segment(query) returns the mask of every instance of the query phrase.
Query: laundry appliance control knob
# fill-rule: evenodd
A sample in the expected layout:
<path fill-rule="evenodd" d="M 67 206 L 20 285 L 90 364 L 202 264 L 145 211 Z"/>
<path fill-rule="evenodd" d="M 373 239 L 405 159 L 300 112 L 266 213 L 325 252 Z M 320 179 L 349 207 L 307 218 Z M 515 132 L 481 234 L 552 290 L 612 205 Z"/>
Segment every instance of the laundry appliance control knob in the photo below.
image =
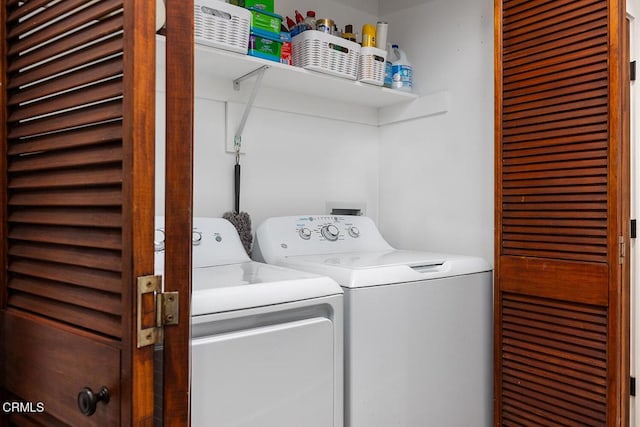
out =
<path fill-rule="evenodd" d="M 338 240 L 339 234 L 339 229 L 334 225 L 326 225 L 328 226 L 324 226 L 321 230 L 321 233 L 324 238 L 330 241 L 334 241 Z"/>
<path fill-rule="evenodd" d="M 348 230 L 349 235 L 354 238 L 358 238 L 360 235 L 360 230 L 355 226 L 350 226 Z"/>
<path fill-rule="evenodd" d="M 307 228 L 300 228 L 298 232 L 300 237 L 305 240 L 309 240 L 311 237 L 311 230 Z"/>

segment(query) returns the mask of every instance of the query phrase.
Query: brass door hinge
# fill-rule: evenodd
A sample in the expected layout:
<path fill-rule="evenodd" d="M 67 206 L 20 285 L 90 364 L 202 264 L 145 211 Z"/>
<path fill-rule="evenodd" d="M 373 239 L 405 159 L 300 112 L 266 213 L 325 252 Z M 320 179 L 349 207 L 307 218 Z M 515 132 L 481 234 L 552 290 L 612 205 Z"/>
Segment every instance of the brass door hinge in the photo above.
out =
<path fill-rule="evenodd" d="M 626 253 L 625 255 L 626 249 L 625 240 L 623 236 L 619 236 L 619 264 L 623 264 Z"/>
<path fill-rule="evenodd" d="M 137 279 L 137 346 L 138 348 L 162 342 L 163 334 L 163 327 L 167 325 L 178 325 L 179 303 L 179 297 L 178 292 L 162 292 L 162 276 L 142 276 Z M 154 319 L 153 326 L 143 326 L 144 307 L 146 306 L 142 300 L 151 298 L 154 309 Z"/>

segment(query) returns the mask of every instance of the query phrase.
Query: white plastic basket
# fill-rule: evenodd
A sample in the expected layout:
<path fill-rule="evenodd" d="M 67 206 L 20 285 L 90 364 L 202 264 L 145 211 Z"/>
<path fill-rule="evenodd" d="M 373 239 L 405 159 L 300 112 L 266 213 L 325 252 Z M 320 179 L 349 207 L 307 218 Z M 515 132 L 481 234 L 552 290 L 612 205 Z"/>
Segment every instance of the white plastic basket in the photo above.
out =
<path fill-rule="evenodd" d="M 387 53 L 385 50 L 372 47 L 362 47 L 360 53 L 359 60 L 358 81 L 365 83 L 381 86 L 384 82 L 386 57 Z"/>
<path fill-rule="evenodd" d="M 307 30 L 297 35 L 292 38 L 292 53 L 293 65 L 296 66 L 353 80 L 357 78 L 359 52 L 361 48 L 359 44 L 322 32 L 314 30 Z"/>
<path fill-rule="evenodd" d="M 245 54 L 247 54 L 251 21 L 251 12 L 246 9 L 217 0 L 194 0 L 195 26 L 194 25 L 195 36 L 195 42 L 201 44 Z"/>

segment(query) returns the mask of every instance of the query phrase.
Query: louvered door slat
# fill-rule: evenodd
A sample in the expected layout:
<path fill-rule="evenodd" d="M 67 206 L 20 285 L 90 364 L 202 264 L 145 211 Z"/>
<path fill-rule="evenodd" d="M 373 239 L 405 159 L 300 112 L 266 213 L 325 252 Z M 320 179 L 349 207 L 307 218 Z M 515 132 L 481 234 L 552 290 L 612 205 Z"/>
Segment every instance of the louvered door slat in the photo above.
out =
<path fill-rule="evenodd" d="M 118 317 L 106 313 L 98 312 L 74 305 L 61 303 L 57 301 L 53 304 L 47 299 L 32 295 L 17 292 L 9 297 L 9 303 L 14 307 L 30 311 L 41 315 L 45 317 L 49 317 L 95 331 L 108 336 L 116 338 L 120 338 L 122 331 L 122 327 Z"/>
<path fill-rule="evenodd" d="M 9 133 L 9 138 L 20 138 L 34 136 L 92 124 L 122 118 L 122 101 L 117 100 L 98 105 L 60 113 L 55 115 L 55 120 L 48 118 L 40 118 L 14 125 Z"/>
<path fill-rule="evenodd" d="M 92 168 L 78 169 L 67 169 L 48 172 L 30 173 L 23 173 L 14 175 L 11 179 L 9 186 L 12 190 L 23 189 L 56 188 L 75 186 L 79 186 L 83 187 L 114 184 L 121 184 L 123 179 L 121 166 L 105 166 L 99 169 Z"/>
<path fill-rule="evenodd" d="M 526 412 L 527 410 L 531 410 L 531 408 L 527 408 L 526 405 L 518 405 L 517 407 L 505 405 L 504 410 L 504 421 L 503 425 L 508 426 L 515 426 L 538 427 L 542 425 L 548 425 L 552 422 L 560 422 L 560 420 L 551 420 L 544 418 L 545 412 L 540 410 L 535 409 L 531 412 Z"/>
<path fill-rule="evenodd" d="M 570 64 L 583 69 L 577 70 L 576 68 L 544 75 L 533 72 L 523 74 L 516 79 L 505 83 L 504 89 L 511 99 L 505 106 L 512 112 L 511 106 L 525 107 L 519 109 L 527 109 L 528 106 L 522 104 L 540 101 L 552 102 L 557 102 L 557 97 L 569 96 L 603 88 L 601 80 L 607 75 L 603 68 L 606 63 L 602 57 L 591 57 L 582 62 Z"/>
<path fill-rule="evenodd" d="M 606 132 L 596 130 L 598 129 L 591 126 L 586 134 L 571 135 L 560 138 L 554 138 L 534 140 L 526 140 L 522 142 L 512 142 L 503 146 L 503 158 L 513 161 L 519 157 L 526 157 L 530 155 L 542 155 L 547 153 L 570 152 L 579 152 L 582 147 L 586 150 L 596 148 L 601 148 L 603 144 L 607 144 Z"/>
<path fill-rule="evenodd" d="M 510 3 L 505 5 L 504 13 L 505 21 L 509 20 L 509 16 L 517 15 L 517 22 L 524 22 L 527 18 L 539 16 L 544 13 L 553 11 L 558 8 L 558 5 L 568 5 L 572 0 L 565 0 L 553 2 L 547 0 L 545 1 L 529 2 L 515 6 Z"/>
<path fill-rule="evenodd" d="M 514 378 L 515 382 L 526 387 L 542 393 L 546 393 L 550 396 L 560 400 L 569 399 L 580 406 L 585 408 L 584 413 L 596 419 L 604 420 L 605 413 L 595 411 L 591 411 L 590 407 L 595 404 L 601 407 L 606 404 L 606 400 L 600 395 L 584 394 L 581 396 L 576 394 L 576 389 L 570 386 L 544 379 L 544 377 L 534 375 L 509 367 L 505 367 L 505 373 Z M 588 398 L 593 396 L 593 400 Z"/>
<path fill-rule="evenodd" d="M 522 202 L 533 203 L 558 202 L 594 202 L 598 201 L 605 202 L 606 200 L 605 196 L 601 193 L 590 193 L 586 194 L 580 194 L 558 195 L 551 194 L 547 195 L 528 195 L 525 197 L 504 195 L 504 203 L 524 203 Z"/>
<path fill-rule="evenodd" d="M 567 128 L 555 129 L 526 134 L 515 134 L 503 137 L 505 145 L 520 142 L 530 142 L 539 140 L 560 139 L 565 137 L 572 138 L 578 135 L 588 135 L 587 138 L 593 140 L 595 134 L 600 134 L 608 129 L 607 123 L 602 123 L 596 122 L 596 124 L 576 123 L 579 125 L 572 128 Z M 527 148 L 533 145 L 521 144 L 515 147 L 522 148 Z"/>
<path fill-rule="evenodd" d="M 81 90 L 66 93 L 54 96 L 19 107 L 13 110 L 8 119 L 9 122 L 14 122 L 54 113 L 71 108 L 76 108 L 80 105 L 85 105 L 89 104 L 121 97 L 123 93 L 122 79 L 115 79 L 86 87 Z"/>
<path fill-rule="evenodd" d="M 86 189 L 45 190 L 37 191 L 23 192 L 13 195 L 9 199 L 9 205 L 12 206 L 120 206 L 122 202 L 121 188 L 117 187 L 118 188 Z"/>
<path fill-rule="evenodd" d="M 514 15 L 518 19 L 513 19 L 510 17 L 505 17 L 503 27 L 504 33 L 510 37 L 523 33 L 523 32 L 536 30 L 557 22 L 562 22 L 593 11 L 602 9 L 602 4 L 600 0 L 583 0 L 579 1 L 571 0 L 558 0 L 550 5 L 545 5 L 534 9 Z"/>
<path fill-rule="evenodd" d="M 118 229 L 77 228 L 75 227 L 51 226 L 41 226 L 30 224 L 16 224 L 10 229 L 9 238 L 16 241 L 44 242 L 52 244 L 73 245 L 79 247 L 98 248 L 122 250 L 122 238 Z"/>
<path fill-rule="evenodd" d="M 10 40 L 16 38 L 20 35 L 35 29 L 40 26 L 46 24 L 68 12 L 78 9 L 81 6 L 86 5 L 86 0 L 66 0 L 58 3 L 43 2 L 42 6 L 46 6 L 46 10 L 44 10 L 33 17 L 16 23 L 8 33 L 7 38 Z"/>
<path fill-rule="evenodd" d="M 23 141 L 18 141 L 9 148 L 8 155 L 13 156 L 39 152 L 54 151 L 78 147 L 83 147 L 117 141 L 122 138 L 122 126 L 120 121 L 117 121 L 81 129 L 73 130 L 58 134 L 45 135 L 28 139 Z"/>
<path fill-rule="evenodd" d="M 17 8 L 11 8 L 21 1 L 19 0 L 16 1 L 11 1 L 7 6 L 10 10 L 13 9 L 8 15 L 7 19 L 7 23 L 11 24 L 25 17 L 35 11 L 42 8 L 47 4 L 50 3 L 50 0 L 37 0 L 23 1 L 21 7 Z"/>
<path fill-rule="evenodd" d="M 44 64 L 24 71 L 9 80 L 8 85 L 8 89 L 15 89 L 21 86 L 25 86 L 46 79 L 50 79 L 54 76 L 100 60 L 110 59 L 110 57 L 121 54 L 123 47 L 123 40 L 121 35 L 117 34 L 102 42 L 83 48 L 68 54 L 61 58 L 54 59 Z"/>
<path fill-rule="evenodd" d="M 512 154 L 519 157 L 505 158 L 504 163 L 505 167 L 522 167 L 526 165 L 533 167 L 537 167 L 533 165 L 539 165 L 540 170 L 550 169 L 565 164 L 566 153 L 571 153 L 572 157 L 576 161 L 585 161 L 591 158 L 595 163 L 600 161 L 595 159 L 601 158 L 604 154 L 606 157 L 606 151 L 602 149 L 598 150 L 586 150 L 584 146 L 589 146 L 589 148 L 604 148 L 605 142 L 593 143 L 581 144 L 574 147 L 564 145 L 559 147 L 558 153 L 548 148 L 540 156 L 532 150 L 525 154 L 521 151 Z M 603 198 L 603 195 L 593 195 L 597 198 Z"/>
<path fill-rule="evenodd" d="M 11 289 L 25 293 L 35 294 L 51 300 L 55 300 L 82 307 L 117 316 L 122 315 L 122 309 L 119 295 L 114 293 L 100 292 L 100 298 L 96 298 L 96 291 L 91 289 L 78 286 L 74 286 L 58 282 L 49 281 L 36 279 L 24 276 L 17 276 L 11 280 L 10 285 Z"/>
<path fill-rule="evenodd" d="M 603 58 L 599 57 L 591 57 L 586 59 L 586 62 L 582 65 L 581 69 L 571 68 L 561 71 L 556 70 L 550 74 L 538 74 L 526 73 L 515 75 L 505 79 L 503 87 L 504 91 L 514 91 L 526 88 L 539 88 L 543 90 L 548 90 L 561 88 L 569 85 L 567 80 L 571 80 L 573 84 L 586 83 L 602 78 L 602 66 Z M 522 92 L 510 92 L 511 95 L 518 94 L 522 94 Z M 559 101 L 559 105 L 567 101 Z M 596 94 L 593 98 L 599 98 Z M 545 106 L 553 106 L 546 103 Z M 587 96 L 583 99 L 589 99 Z"/>
<path fill-rule="evenodd" d="M 78 71 L 69 73 L 52 81 L 51 79 L 44 84 L 35 84 L 26 89 L 10 94 L 8 101 L 8 106 L 14 106 L 18 104 L 39 99 L 80 86 L 86 85 L 113 77 L 117 77 L 122 74 L 123 66 L 121 58 L 115 58 Z"/>
<path fill-rule="evenodd" d="M 600 15 L 597 10 L 595 13 L 588 14 L 581 16 L 574 17 L 572 20 L 573 25 L 569 27 L 563 21 L 555 25 L 550 25 L 545 28 L 527 33 L 526 32 L 515 37 L 510 37 L 508 41 L 509 45 L 504 45 L 505 52 L 512 51 L 528 47 L 544 44 L 570 34 L 575 34 L 577 28 L 579 28 L 583 25 L 587 25 L 599 20 Z M 602 25 L 599 21 L 599 25 Z"/>
<path fill-rule="evenodd" d="M 14 222 L 44 224 L 51 224 L 81 226 L 104 227 L 119 227 L 123 224 L 119 209 L 95 208 L 43 208 L 39 207 L 37 208 L 17 208 L 12 211 L 9 217 L 10 221 Z"/>
<path fill-rule="evenodd" d="M 62 35 L 67 34 L 80 27 L 92 21 L 103 18 L 122 7 L 122 0 L 103 0 L 92 7 L 84 9 L 76 13 L 72 14 L 45 27 L 13 43 L 9 46 L 8 53 L 10 56 L 19 54 L 21 52 L 35 48 L 52 40 Z"/>
<path fill-rule="evenodd" d="M 61 168 L 75 166 L 85 166 L 115 163 L 122 161 L 122 146 L 114 144 L 112 145 L 103 145 L 76 149 L 71 152 L 61 151 L 57 151 L 50 154 L 23 156 L 12 159 L 9 166 L 10 172 L 32 171 Z"/>
<path fill-rule="evenodd" d="M 122 30 L 123 22 L 121 15 L 117 15 L 93 25 L 91 32 L 83 31 L 71 34 L 57 41 L 53 46 L 49 45 L 45 45 L 37 50 L 22 55 L 16 58 L 8 69 L 9 73 L 34 65 L 75 48 L 85 45 L 89 43 L 94 43 L 104 37 L 109 36 Z"/>
<path fill-rule="evenodd" d="M 505 166 L 505 179 L 549 178 L 556 176 L 578 176 L 602 174 L 607 174 L 607 160 L 605 151 L 603 158 L 591 159 L 581 159 L 569 161 L 557 161 L 549 163 L 529 163 L 510 166 Z"/>
<path fill-rule="evenodd" d="M 574 387 L 575 390 L 586 390 L 594 401 L 603 402 L 606 395 L 606 382 L 603 378 L 601 371 L 597 372 L 586 372 L 580 369 L 576 369 L 576 364 L 570 367 L 564 363 L 557 364 L 555 360 L 545 357 L 543 361 L 539 359 L 540 355 L 529 354 L 525 351 L 517 351 L 505 352 L 504 357 L 504 366 L 517 368 L 524 372 L 530 372 L 541 378 L 546 378 L 555 380 L 560 384 L 566 384 Z"/>
<path fill-rule="evenodd" d="M 576 102 L 567 102 L 566 98 L 560 101 L 556 100 L 557 104 L 553 104 L 549 102 L 543 104 L 536 107 L 531 105 L 519 106 L 518 109 L 512 109 L 504 114 L 505 125 L 508 126 L 510 121 L 516 121 L 526 119 L 531 124 L 534 120 L 539 121 L 549 120 L 554 115 L 560 119 L 574 117 L 589 108 L 607 108 L 606 103 L 601 100 L 596 91 L 591 99 L 588 94 L 580 94 L 586 98 Z M 559 113 L 566 114 L 563 116 L 558 116 Z"/>
<path fill-rule="evenodd" d="M 520 51 L 510 59 L 505 58 L 504 66 L 505 70 L 528 65 L 534 63 L 539 63 L 543 60 L 551 61 L 559 56 L 565 57 L 568 52 L 578 52 L 602 45 L 602 36 L 606 34 L 606 28 L 597 28 L 597 29 L 574 37 L 560 40 L 546 46 L 547 50 L 541 52 L 536 48 Z M 535 54 L 532 52 L 539 52 Z"/>
<path fill-rule="evenodd" d="M 536 82 L 554 79 L 561 79 L 563 76 L 561 72 L 569 70 L 572 74 L 576 72 L 575 67 L 585 67 L 595 63 L 599 63 L 606 64 L 608 48 L 606 44 L 601 43 L 593 47 L 572 53 L 562 54 L 537 62 L 530 63 L 519 66 L 515 66 L 505 70 L 504 83 L 507 84 L 518 82 L 524 86 L 532 86 Z M 564 50 L 559 51 L 561 54 Z"/>
<path fill-rule="evenodd" d="M 535 109 L 529 109 L 525 111 L 519 111 L 504 115 L 505 127 L 509 127 L 512 121 L 513 125 L 520 124 L 522 120 L 526 120 L 526 123 L 538 123 L 548 121 L 565 119 L 595 114 L 606 114 L 608 108 L 604 102 L 600 99 L 587 99 L 582 102 L 571 103 L 567 103 L 563 106 L 553 105 Z"/>
<path fill-rule="evenodd" d="M 508 0 L 504 2 L 503 9 L 503 13 L 505 17 L 516 14 L 520 15 L 525 13 L 530 9 L 536 7 L 541 7 L 553 3 L 553 0 L 540 0 L 533 2 L 525 0 L 515 1 L 508 1 Z"/>
<path fill-rule="evenodd" d="M 18 258 L 42 260 L 48 262 L 92 268 L 109 271 L 122 272 L 121 254 L 119 252 L 96 249 L 78 248 L 71 246 L 58 246 L 39 244 L 21 242 L 11 243 L 9 250 L 9 254 Z"/>
<path fill-rule="evenodd" d="M 606 5 L 601 3 L 585 8 L 578 8 L 574 13 L 560 16 L 541 22 L 534 26 L 522 27 L 510 32 L 509 34 L 505 34 L 503 41 L 504 48 L 512 48 L 521 44 L 547 35 L 551 33 L 560 32 L 592 21 L 598 19 L 601 21 L 607 19 L 607 12 Z"/>
<path fill-rule="evenodd" d="M 552 32 L 541 34 L 537 37 L 526 41 L 521 41 L 510 46 L 505 46 L 504 51 L 505 59 L 511 59 L 520 55 L 525 52 L 531 53 L 540 49 L 545 49 L 548 43 L 553 43 L 559 40 L 565 40 L 569 38 L 574 37 L 578 34 L 602 27 L 601 22 L 597 19 L 591 19 L 593 15 L 581 18 L 581 23 L 569 28 L 565 28 Z"/>
<path fill-rule="evenodd" d="M 542 410 L 548 413 L 554 414 L 549 425 L 554 425 L 559 422 L 578 427 L 582 427 L 590 425 L 603 425 L 605 420 L 605 414 L 587 410 L 585 407 L 572 404 L 568 402 L 524 386 L 521 382 L 513 381 L 505 381 L 504 386 L 505 392 L 505 396 L 518 396 L 519 400 L 514 399 L 511 403 L 515 405 L 521 402 Z"/>
<path fill-rule="evenodd" d="M 515 97 L 511 99 L 505 99 L 504 103 L 505 113 L 527 110 L 543 107 L 548 107 L 561 104 L 565 102 L 572 102 L 581 99 L 590 99 L 605 96 L 607 95 L 607 86 L 600 81 L 596 81 L 577 85 L 575 87 L 569 86 L 532 94 L 529 97 L 525 96 Z"/>
<path fill-rule="evenodd" d="M 76 266 L 65 265 L 41 261 L 30 260 L 18 258 L 12 262 L 9 268 L 10 272 L 32 277 L 61 282 L 74 285 L 115 293 L 119 292 L 120 277 L 117 273 Z"/>

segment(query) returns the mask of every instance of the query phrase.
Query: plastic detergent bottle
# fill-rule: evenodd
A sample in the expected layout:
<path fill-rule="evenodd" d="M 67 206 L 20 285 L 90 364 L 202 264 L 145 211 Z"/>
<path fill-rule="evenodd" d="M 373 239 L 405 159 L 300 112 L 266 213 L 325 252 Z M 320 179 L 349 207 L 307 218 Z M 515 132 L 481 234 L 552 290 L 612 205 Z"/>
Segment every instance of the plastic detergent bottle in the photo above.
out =
<path fill-rule="evenodd" d="M 392 51 L 394 58 L 392 61 L 392 88 L 395 89 L 410 92 L 413 90 L 413 80 L 412 67 L 405 54 L 402 50 L 401 51 L 396 43 L 392 47 Z"/>
<path fill-rule="evenodd" d="M 315 11 L 307 11 L 306 13 L 306 17 L 303 21 L 308 25 L 310 29 L 315 29 L 316 27 L 316 15 Z"/>

